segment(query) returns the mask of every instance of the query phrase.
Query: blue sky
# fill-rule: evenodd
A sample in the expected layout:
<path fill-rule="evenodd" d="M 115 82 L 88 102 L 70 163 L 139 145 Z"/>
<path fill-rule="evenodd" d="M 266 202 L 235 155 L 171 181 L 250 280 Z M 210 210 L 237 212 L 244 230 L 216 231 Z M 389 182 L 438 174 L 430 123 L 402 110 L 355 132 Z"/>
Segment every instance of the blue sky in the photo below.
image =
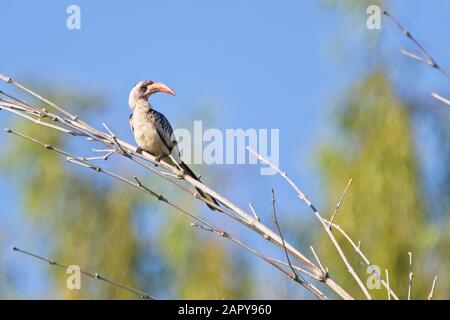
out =
<path fill-rule="evenodd" d="M 320 203 L 320 184 L 314 161 L 314 149 L 326 137 L 330 136 L 330 108 L 337 94 L 367 69 L 372 49 L 359 47 L 363 39 L 371 32 L 383 32 L 381 50 L 373 49 L 373 53 L 389 56 L 393 77 L 402 88 L 426 97 L 433 88 L 445 94 L 445 81 L 435 72 L 398 54 L 399 49 L 412 47 L 390 23 L 383 21 L 383 31 L 368 31 L 365 26 L 366 13 L 362 12 L 349 20 L 346 11 L 326 7 L 319 1 L 308 0 L 272 1 L 210 1 L 204 0 L 182 1 L 13 1 L 3 0 L 1 6 L 2 49 L 0 53 L 0 71 L 20 80 L 31 76 L 51 83 L 83 90 L 97 90 L 107 96 L 105 120 L 117 134 L 129 141 L 133 141 L 128 124 L 129 110 L 127 104 L 129 90 L 138 80 L 147 79 L 164 82 L 177 92 L 176 98 L 160 95 L 152 99 L 152 105 L 167 116 L 174 125 L 192 118 L 204 105 L 211 109 L 211 126 L 222 128 L 280 128 L 280 164 L 300 181 L 305 191 Z M 448 0 L 416 1 L 398 0 L 391 4 L 391 9 L 400 20 L 413 31 L 444 67 L 450 67 L 450 43 L 446 42 L 450 25 Z M 5 183 L 0 184 L 0 194 L 11 201 L 7 204 L 0 200 L 0 222 L 20 229 L 14 194 Z M 68 30 L 65 25 L 67 17 L 66 9 L 72 3 L 81 7 L 81 30 Z M 243 195 L 257 202 L 267 198 L 258 190 L 245 190 Z M 264 186 L 279 185 L 273 178 L 257 178 Z M 0 126 L 6 127 L 11 117 L 0 113 Z M 39 266 L 29 265 L 30 273 L 43 272 Z M 414 73 L 420 75 L 403 83 L 404 78 Z M 249 168 L 250 175 L 258 175 L 257 169 Z M 238 176 L 230 178 L 232 184 L 240 181 Z M 336 45 L 344 47 L 335 52 Z M 233 168 L 219 168 L 225 172 Z M 6 137 L 0 134 L 0 143 Z M 288 191 L 280 185 L 281 192 Z M 15 239 L 8 237 L 8 243 Z"/>

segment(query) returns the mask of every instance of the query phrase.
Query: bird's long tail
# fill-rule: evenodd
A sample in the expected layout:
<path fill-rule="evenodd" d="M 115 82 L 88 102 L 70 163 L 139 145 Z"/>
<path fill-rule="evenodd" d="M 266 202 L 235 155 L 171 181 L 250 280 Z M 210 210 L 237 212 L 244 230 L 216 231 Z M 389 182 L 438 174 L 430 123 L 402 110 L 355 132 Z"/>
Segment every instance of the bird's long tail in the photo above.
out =
<path fill-rule="evenodd" d="M 190 168 L 183 162 L 179 165 L 184 172 L 186 174 L 190 176 L 198 181 L 200 181 L 200 180 Z M 210 195 L 197 188 L 196 189 L 202 197 L 219 206 L 219 204 L 215 198 L 214 198 Z M 217 210 L 216 208 L 208 204 L 207 203 L 208 208 L 209 208 L 212 210 Z"/>

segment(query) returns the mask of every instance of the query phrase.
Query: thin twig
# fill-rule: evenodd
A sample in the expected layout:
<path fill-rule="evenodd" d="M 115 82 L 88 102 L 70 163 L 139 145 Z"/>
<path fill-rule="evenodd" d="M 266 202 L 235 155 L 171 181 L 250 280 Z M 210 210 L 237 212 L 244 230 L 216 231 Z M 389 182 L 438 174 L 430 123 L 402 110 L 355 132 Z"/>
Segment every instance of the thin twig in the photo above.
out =
<path fill-rule="evenodd" d="M 258 222 L 260 222 L 260 219 L 255 210 L 251 202 L 249 202 L 249 206 L 253 214 L 253 215 Z"/>
<path fill-rule="evenodd" d="M 116 150 L 112 150 L 114 151 L 109 152 L 102 156 L 92 157 L 83 157 L 83 159 L 88 161 L 97 160 L 102 160 L 107 161 L 111 155 L 112 155 L 118 152 Z"/>
<path fill-rule="evenodd" d="M 412 252 L 408 252 L 409 258 L 409 277 L 408 294 L 408 300 L 411 300 L 412 287 L 413 275 L 414 277 L 412 262 L 413 264 L 412 257 Z"/>
<path fill-rule="evenodd" d="M 181 176 L 166 172 L 160 171 L 161 174 L 171 178 L 179 180 L 184 179 Z"/>
<path fill-rule="evenodd" d="M 120 143 L 118 141 L 117 137 L 109 128 L 105 123 L 102 123 L 102 124 L 107 131 L 109 132 L 110 136 L 110 137 L 115 143 L 119 148 L 122 153 L 122 154 L 126 154 L 126 152 L 122 147 Z"/>
<path fill-rule="evenodd" d="M 389 280 L 389 274 L 388 269 L 385 269 L 386 278 L 387 288 L 388 300 L 391 300 L 391 294 Z"/>
<path fill-rule="evenodd" d="M 401 52 L 400 53 L 413 59 L 426 63 L 428 63 L 428 60 L 415 54 L 410 52 L 403 49 L 399 51 Z"/>
<path fill-rule="evenodd" d="M 431 93 L 432 96 L 438 100 L 449 106 L 450 106 L 450 99 L 445 98 L 438 94 L 433 92 L 434 93 Z"/>
<path fill-rule="evenodd" d="M 293 268 L 299 272 L 300 272 L 308 276 L 313 279 L 320 281 L 321 281 L 321 278 L 314 274 L 310 272 L 295 265 L 292 265 Z M 268 259 L 276 263 L 284 266 L 289 267 L 289 265 L 287 262 L 277 259 L 270 257 L 268 257 Z"/>
<path fill-rule="evenodd" d="M 94 273 L 80 269 L 80 273 L 81 273 L 91 278 L 96 280 L 100 280 L 111 285 L 128 291 L 139 296 L 140 298 L 154 300 L 155 298 L 151 296 L 147 293 L 137 290 L 128 286 L 109 279 L 103 276 L 98 273 Z M 20 249 L 14 246 L 12 249 L 17 252 L 30 256 L 39 260 L 45 261 L 51 265 L 59 267 L 67 270 L 69 266 L 55 261 L 50 259 L 31 252 Z"/>
<path fill-rule="evenodd" d="M 341 196 L 341 197 L 338 202 L 335 209 L 334 210 L 333 214 L 330 220 L 331 224 L 332 224 L 337 213 L 343 201 L 348 190 L 352 183 L 353 179 L 354 178 L 351 178 L 348 183 Z M 332 225 L 330 225 L 330 230 L 332 230 Z"/>
<path fill-rule="evenodd" d="M 433 298 L 435 288 L 436 284 L 436 283 L 438 276 L 436 275 L 433 280 L 432 286 L 429 294 L 427 298 L 428 300 L 432 300 Z"/>
<path fill-rule="evenodd" d="M 313 247 L 314 246 L 310 246 L 310 248 L 317 262 L 324 273 L 326 273 L 327 272 L 325 268 L 323 266 L 320 260 Z"/>
<path fill-rule="evenodd" d="M 296 271 L 293 267 L 291 262 L 290 259 L 289 254 L 286 248 L 284 238 L 282 233 L 281 228 L 278 222 L 276 210 L 275 201 L 275 193 L 273 187 L 272 190 L 272 215 L 273 221 L 277 228 L 279 236 L 281 237 L 283 245 L 284 252 L 285 254 L 286 260 L 289 266 L 293 273 L 294 280 L 296 280 L 300 277 Z"/>
<path fill-rule="evenodd" d="M 91 150 L 96 153 L 100 153 L 111 152 L 117 151 L 114 149 L 100 149 L 92 148 Z"/>

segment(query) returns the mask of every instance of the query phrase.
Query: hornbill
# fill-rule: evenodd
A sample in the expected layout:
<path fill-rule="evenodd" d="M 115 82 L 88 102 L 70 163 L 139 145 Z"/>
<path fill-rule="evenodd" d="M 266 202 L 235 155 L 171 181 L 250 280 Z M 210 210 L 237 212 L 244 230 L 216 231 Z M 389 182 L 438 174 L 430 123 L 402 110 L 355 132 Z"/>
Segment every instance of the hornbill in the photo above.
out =
<path fill-rule="evenodd" d="M 176 140 L 173 134 L 173 130 L 167 118 L 161 113 L 153 109 L 148 100 L 149 96 L 155 93 L 162 92 L 170 94 L 175 96 L 175 92 L 162 83 L 155 82 L 147 80 L 143 80 L 136 84 L 131 91 L 129 97 L 129 103 L 132 113 L 129 118 L 130 124 L 136 141 L 139 147 L 138 151 L 145 151 L 153 155 L 157 161 L 163 161 L 170 165 L 178 167 L 185 174 L 199 181 L 199 179 L 191 169 L 182 161 Z M 202 197 L 218 205 L 218 201 L 198 188 L 197 190 Z M 217 210 L 212 205 L 206 204 L 211 210 Z"/>

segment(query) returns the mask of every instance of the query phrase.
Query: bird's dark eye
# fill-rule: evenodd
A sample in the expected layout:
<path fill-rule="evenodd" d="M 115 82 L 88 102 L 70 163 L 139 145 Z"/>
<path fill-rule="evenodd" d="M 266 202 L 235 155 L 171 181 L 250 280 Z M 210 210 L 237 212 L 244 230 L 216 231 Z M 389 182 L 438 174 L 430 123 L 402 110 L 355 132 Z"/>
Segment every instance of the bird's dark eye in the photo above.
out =
<path fill-rule="evenodd" d="M 139 88 L 143 91 L 145 91 L 147 89 L 147 85 L 143 85 Z"/>

